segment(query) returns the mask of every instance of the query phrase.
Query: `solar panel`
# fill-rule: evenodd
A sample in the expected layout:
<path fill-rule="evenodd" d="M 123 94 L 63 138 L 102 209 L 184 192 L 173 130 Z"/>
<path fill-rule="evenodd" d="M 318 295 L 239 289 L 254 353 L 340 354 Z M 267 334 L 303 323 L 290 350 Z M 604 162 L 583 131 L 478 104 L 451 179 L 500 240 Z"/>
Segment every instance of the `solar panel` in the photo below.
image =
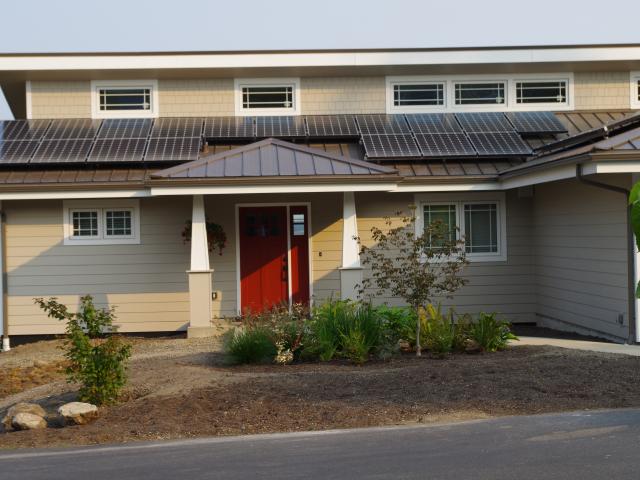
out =
<path fill-rule="evenodd" d="M 353 115 L 316 115 L 305 117 L 310 137 L 358 137 L 359 133 Z"/>
<path fill-rule="evenodd" d="M 133 138 L 145 138 L 148 136 L 152 123 L 151 119 L 105 119 L 102 123 L 98 136 L 99 139 Z"/>
<path fill-rule="evenodd" d="M 455 118 L 454 114 L 448 113 L 431 113 L 429 114 L 407 114 L 406 117 L 413 132 L 423 134 L 459 133 L 464 132 Z"/>
<path fill-rule="evenodd" d="M 84 139 L 95 138 L 101 123 L 99 120 L 83 119 L 60 119 L 58 120 L 53 120 L 50 127 L 43 138 L 53 140 L 64 139 Z"/>
<path fill-rule="evenodd" d="M 306 131 L 303 118 L 299 116 L 264 116 L 260 117 L 256 117 L 256 136 L 261 138 L 266 137 L 301 137 L 306 136 Z"/>
<path fill-rule="evenodd" d="M 0 122 L 0 140 L 40 140 L 46 131 L 50 123 L 50 120 L 9 120 Z"/>
<path fill-rule="evenodd" d="M 357 115 L 356 117 L 360 130 L 363 135 L 383 134 L 396 134 L 411 133 L 403 115 L 394 115 L 373 114 L 369 115 Z"/>
<path fill-rule="evenodd" d="M 255 127 L 253 117 L 210 117 L 205 119 L 203 135 L 206 138 L 232 138 L 236 139 L 245 138 L 255 138 Z"/>
<path fill-rule="evenodd" d="M 152 138 L 149 142 L 144 160 L 148 162 L 153 161 L 188 161 L 197 159 L 201 144 L 201 138 Z"/>
<path fill-rule="evenodd" d="M 466 135 L 463 133 L 443 133 L 441 134 L 416 134 L 416 141 L 424 157 L 429 157 L 476 156 L 476 151 Z"/>
<path fill-rule="evenodd" d="M 71 140 L 43 140 L 36 151 L 30 163 L 85 163 L 94 139 L 73 139 Z"/>
<path fill-rule="evenodd" d="M 146 142 L 146 139 L 141 138 L 127 139 L 119 138 L 121 139 L 100 139 L 96 140 L 93 148 L 88 158 L 88 162 L 133 162 L 142 161 Z"/>
<path fill-rule="evenodd" d="M 514 126 L 516 131 L 520 133 L 538 133 L 543 134 L 564 133 L 569 131 L 556 116 L 551 112 L 507 112 L 507 117 Z"/>
<path fill-rule="evenodd" d="M 28 140 L 4 141 L 0 141 L 0 162 L 5 163 L 28 163 L 33 154 L 38 146 L 38 141 Z"/>
<path fill-rule="evenodd" d="M 155 120 L 151 134 L 151 138 L 159 138 L 157 137 L 168 138 L 170 137 L 175 138 L 180 137 L 191 138 L 200 137 L 202 133 L 203 118 L 160 118 Z"/>
<path fill-rule="evenodd" d="M 361 135 L 367 158 L 390 158 L 397 157 L 401 158 L 414 157 L 420 157 L 421 153 L 411 134 L 400 134 L 396 135 Z"/>
<path fill-rule="evenodd" d="M 500 156 L 503 155 L 527 155 L 532 153 L 530 148 L 516 132 L 470 132 L 468 135 L 473 145 L 480 155 Z"/>
<path fill-rule="evenodd" d="M 466 132 L 510 132 L 515 131 L 513 127 L 508 121 L 502 112 L 467 112 L 463 113 L 457 113 L 454 115 Z"/>

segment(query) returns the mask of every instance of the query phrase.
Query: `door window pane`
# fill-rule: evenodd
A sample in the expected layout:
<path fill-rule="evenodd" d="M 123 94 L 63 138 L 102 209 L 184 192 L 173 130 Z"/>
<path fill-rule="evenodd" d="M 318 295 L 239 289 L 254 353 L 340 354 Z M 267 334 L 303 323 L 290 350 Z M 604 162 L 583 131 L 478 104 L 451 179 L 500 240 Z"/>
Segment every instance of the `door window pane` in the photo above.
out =
<path fill-rule="evenodd" d="M 465 226 L 465 248 L 467 253 L 498 253 L 497 208 L 495 203 L 489 203 L 487 204 L 464 204 Z"/>
<path fill-rule="evenodd" d="M 304 236 L 306 232 L 305 225 L 305 214 L 301 213 L 292 215 L 292 226 L 293 236 Z"/>

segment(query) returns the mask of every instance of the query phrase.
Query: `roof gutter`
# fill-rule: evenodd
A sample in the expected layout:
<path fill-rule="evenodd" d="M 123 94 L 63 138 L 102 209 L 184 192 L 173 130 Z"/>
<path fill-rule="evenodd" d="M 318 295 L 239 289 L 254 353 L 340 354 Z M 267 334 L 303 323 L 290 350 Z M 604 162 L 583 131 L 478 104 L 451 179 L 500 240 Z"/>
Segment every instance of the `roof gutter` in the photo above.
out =
<path fill-rule="evenodd" d="M 640 265 L 638 265 L 633 231 L 631 221 L 631 209 L 627 201 L 630 191 L 626 188 L 617 186 L 587 178 L 583 175 L 582 164 L 578 163 L 576 166 L 576 179 L 580 182 L 586 185 L 618 193 L 625 195 L 625 203 L 627 206 L 627 260 L 628 270 L 627 288 L 629 320 L 629 329 L 627 343 L 633 344 L 637 343 L 637 337 L 638 329 L 637 322 L 640 317 L 640 305 L 636 298 L 636 286 Z"/>

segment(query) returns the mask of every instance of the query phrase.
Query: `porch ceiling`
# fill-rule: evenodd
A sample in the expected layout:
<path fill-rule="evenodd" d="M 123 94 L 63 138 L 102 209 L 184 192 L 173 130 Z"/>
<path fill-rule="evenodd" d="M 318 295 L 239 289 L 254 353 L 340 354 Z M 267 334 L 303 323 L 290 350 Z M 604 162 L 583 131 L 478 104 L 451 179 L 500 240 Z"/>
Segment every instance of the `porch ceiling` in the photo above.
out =
<path fill-rule="evenodd" d="M 316 149 L 272 138 L 264 140 L 219 153 L 203 157 L 198 160 L 156 172 L 150 176 L 156 179 L 211 179 L 234 178 L 325 177 L 350 177 L 357 178 L 381 176 L 397 176 L 395 169 L 356 159 L 330 153 Z"/>

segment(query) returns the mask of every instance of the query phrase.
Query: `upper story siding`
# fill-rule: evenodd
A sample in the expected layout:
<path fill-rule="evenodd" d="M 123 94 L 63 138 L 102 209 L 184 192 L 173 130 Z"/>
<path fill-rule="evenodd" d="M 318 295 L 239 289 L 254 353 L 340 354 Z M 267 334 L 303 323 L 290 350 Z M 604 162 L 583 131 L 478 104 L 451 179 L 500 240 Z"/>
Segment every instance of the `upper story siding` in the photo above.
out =
<path fill-rule="evenodd" d="M 301 77 L 301 114 L 385 113 L 386 88 L 384 76 L 362 77 Z M 234 114 L 234 80 L 230 78 L 216 79 L 182 79 L 170 80 L 162 79 L 158 81 L 159 115 L 168 117 L 191 116 L 221 116 Z M 31 118 L 75 118 L 91 116 L 91 90 L 89 81 L 32 81 L 31 89 Z M 611 72 L 576 72 L 574 76 L 574 90 L 575 110 L 613 110 L 630 108 L 630 76 L 628 71 Z"/>

